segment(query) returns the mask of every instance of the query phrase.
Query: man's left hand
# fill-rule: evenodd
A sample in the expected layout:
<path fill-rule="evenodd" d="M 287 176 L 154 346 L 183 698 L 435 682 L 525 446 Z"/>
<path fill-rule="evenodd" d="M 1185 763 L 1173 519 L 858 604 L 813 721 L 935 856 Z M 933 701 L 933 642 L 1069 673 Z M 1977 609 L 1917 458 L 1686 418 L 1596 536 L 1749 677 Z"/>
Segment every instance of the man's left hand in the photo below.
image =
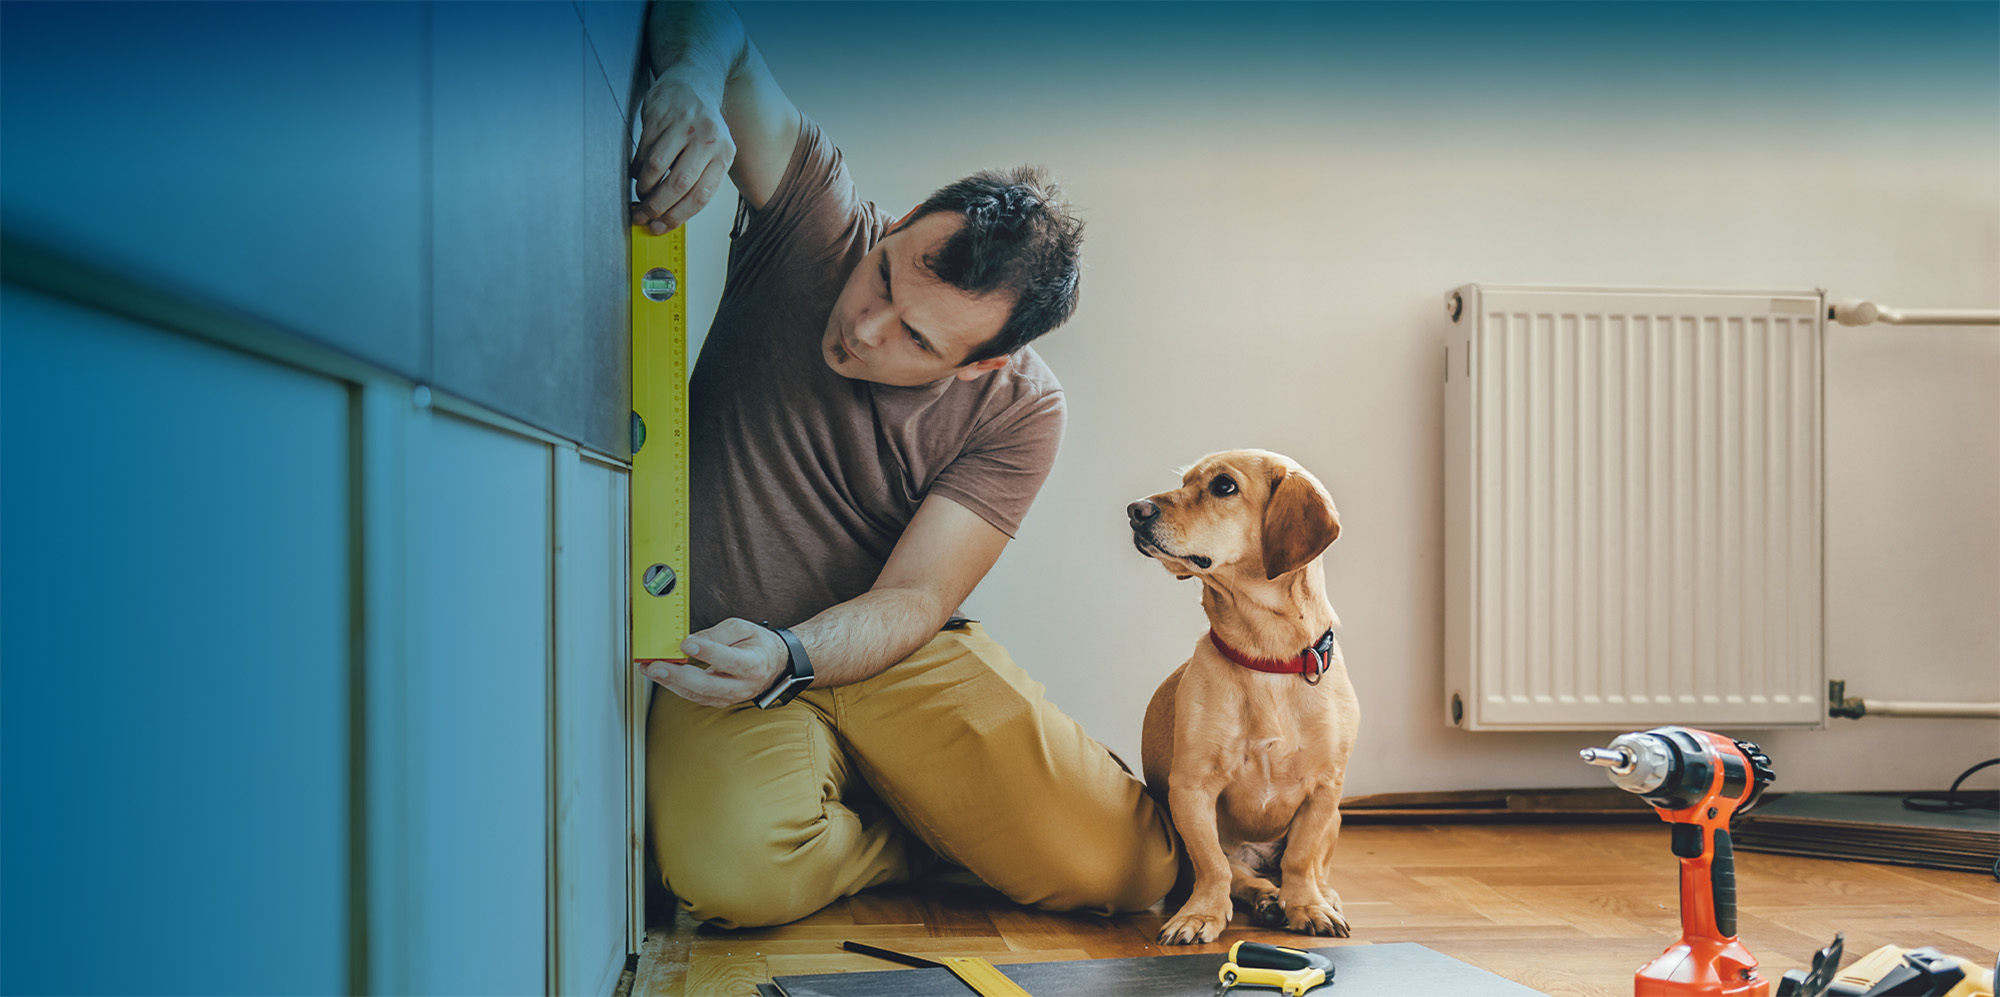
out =
<path fill-rule="evenodd" d="M 789 651 L 779 635 L 746 619 L 732 618 L 686 638 L 680 647 L 690 660 L 689 665 L 657 660 L 642 665 L 643 674 L 662 687 L 698 705 L 720 708 L 745 702 L 769 689 L 789 662 Z"/>

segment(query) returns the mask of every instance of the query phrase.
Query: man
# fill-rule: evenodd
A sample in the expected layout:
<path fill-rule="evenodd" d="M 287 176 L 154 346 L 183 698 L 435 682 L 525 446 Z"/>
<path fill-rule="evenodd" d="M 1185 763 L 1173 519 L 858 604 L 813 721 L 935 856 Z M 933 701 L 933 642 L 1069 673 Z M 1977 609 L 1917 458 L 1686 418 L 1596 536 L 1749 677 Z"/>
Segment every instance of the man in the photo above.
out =
<path fill-rule="evenodd" d="M 634 222 L 664 233 L 702 209 L 727 175 L 741 196 L 726 286 L 691 385 L 692 615 L 697 631 L 681 646 L 691 663 L 648 662 L 645 673 L 672 694 L 656 695 L 648 723 L 648 807 L 653 848 L 667 884 L 691 915 L 728 928 L 789 922 L 866 887 L 909 880 L 946 861 L 965 867 L 1021 904 L 1105 912 L 1147 908 L 1173 885 L 1178 850 L 1167 820 L 1124 766 L 1053 705 L 997 642 L 956 610 L 998 557 L 1049 471 L 1065 420 L 1061 387 L 1027 342 L 1067 320 L 1076 304 L 1080 226 L 1033 170 L 984 173 L 944 187 L 898 223 L 857 197 L 836 148 L 784 95 L 725 5 L 656 3 L 648 12 L 647 45 L 655 78 L 644 103 Z"/>

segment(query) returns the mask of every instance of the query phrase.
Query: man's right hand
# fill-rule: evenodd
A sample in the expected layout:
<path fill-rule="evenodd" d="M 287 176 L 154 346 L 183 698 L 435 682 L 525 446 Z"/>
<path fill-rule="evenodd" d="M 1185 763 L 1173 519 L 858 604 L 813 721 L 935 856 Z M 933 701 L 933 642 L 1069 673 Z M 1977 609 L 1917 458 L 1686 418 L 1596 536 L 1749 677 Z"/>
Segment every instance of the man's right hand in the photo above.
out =
<path fill-rule="evenodd" d="M 631 166 L 641 201 L 633 206 L 632 223 L 646 226 L 657 236 L 681 225 L 712 201 L 735 161 L 737 148 L 722 112 L 720 95 L 704 94 L 671 73 L 657 78 L 645 96 L 640 114 L 643 125 L 639 154 Z"/>
<path fill-rule="evenodd" d="M 641 200 L 632 206 L 631 221 L 659 235 L 685 223 L 711 201 L 727 176 L 753 210 L 762 210 L 773 195 L 790 160 L 800 132 L 800 114 L 778 87 L 733 10 L 725 4 L 709 2 L 656 2 L 649 7 L 646 25 L 649 66 L 654 78 L 640 107 L 641 139 L 631 170 Z"/>

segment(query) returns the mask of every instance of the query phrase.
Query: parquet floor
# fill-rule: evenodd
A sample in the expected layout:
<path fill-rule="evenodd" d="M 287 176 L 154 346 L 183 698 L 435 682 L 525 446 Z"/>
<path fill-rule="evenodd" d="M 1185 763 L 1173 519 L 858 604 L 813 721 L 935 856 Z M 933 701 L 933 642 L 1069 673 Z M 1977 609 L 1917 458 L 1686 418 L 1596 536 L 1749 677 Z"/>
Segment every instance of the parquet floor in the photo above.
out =
<path fill-rule="evenodd" d="M 1344 943 L 1416 942 L 1552 995 L 1630 994 L 1632 972 L 1678 936 L 1677 873 L 1664 824 L 1647 824 L 1542 824 L 1350 825 L 1342 831 L 1335 881 L 1356 936 Z M 929 884 L 875 890 L 838 903 L 806 920 L 771 929 L 725 932 L 702 928 L 682 916 L 650 928 L 632 993 L 676 997 L 744 997 L 775 975 L 894 969 L 895 965 L 838 950 L 845 939 L 930 955 L 975 955 L 996 963 L 1144 956 L 1173 952 L 1223 952 L 1238 938 L 1285 944 L 1343 944 L 1247 927 L 1241 914 L 1216 944 L 1162 949 L 1153 939 L 1170 910 L 1114 918 L 1046 913 L 1013 905 L 995 892 L 964 886 Z M 1930 945 L 1990 966 L 2000 945 L 2000 884 L 1987 875 L 1739 852 L 1740 935 L 1772 979 L 1804 963 L 1842 930 L 1850 959 L 1884 944 Z"/>

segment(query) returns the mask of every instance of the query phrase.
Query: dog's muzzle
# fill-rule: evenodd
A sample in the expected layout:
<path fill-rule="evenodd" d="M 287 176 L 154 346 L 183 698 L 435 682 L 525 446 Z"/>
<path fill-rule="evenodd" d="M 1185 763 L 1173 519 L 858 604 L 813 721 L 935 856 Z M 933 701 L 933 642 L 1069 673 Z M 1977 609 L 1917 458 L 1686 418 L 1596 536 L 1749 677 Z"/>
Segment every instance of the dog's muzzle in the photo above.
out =
<path fill-rule="evenodd" d="M 1142 554 L 1151 557 L 1162 555 L 1194 564 L 1197 568 L 1206 569 L 1212 565 L 1211 559 L 1198 555 L 1181 555 L 1168 550 L 1155 540 L 1153 530 L 1160 513 L 1158 506 L 1149 500 L 1143 499 L 1130 503 L 1127 508 L 1128 521 L 1133 531 L 1135 548 Z"/>

